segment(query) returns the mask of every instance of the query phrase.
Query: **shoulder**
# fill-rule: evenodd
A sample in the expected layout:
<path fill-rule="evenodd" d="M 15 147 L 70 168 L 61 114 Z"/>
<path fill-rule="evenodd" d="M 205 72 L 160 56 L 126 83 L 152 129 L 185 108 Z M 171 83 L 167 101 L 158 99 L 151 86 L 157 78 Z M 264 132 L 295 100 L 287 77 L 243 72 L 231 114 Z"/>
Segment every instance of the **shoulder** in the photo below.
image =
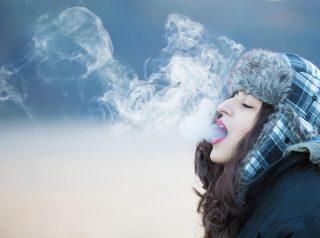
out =
<path fill-rule="evenodd" d="M 302 216 L 291 217 L 287 219 L 274 224 L 269 227 L 269 229 L 264 231 L 264 234 L 268 235 L 268 237 L 320 237 L 320 217 L 318 216 L 306 215 L 300 215 Z"/>
<path fill-rule="evenodd" d="M 307 161 L 301 163 L 297 163 L 284 171 L 268 184 L 269 184 L 260 195 L 259 200 L 260 201 L 255 207 L 240 234 L 246 234 L 247 237 L 256 237 L 252 234 L 267 234 L 271 232 L 275 232 L 274 235 L 268 235 L 268 237 L 285 237 L 280 234 L 299 233 L 305 233 L 309 230 L 320 237 L 320 173 L 316 166 Z M 268 181 L 268 177 L 263 180 Z M 300 156 L 299 154 L 294 156 Z"/>
<path fill-rule="evenodd" d="M 282 202 L 286 201 L 299 202 L 304 202 L 306 197 L 310 199 L 320 200 L 320 167 L 311 163 L 307 154 L 303 153 L 292 153 L 289 157 L 284 160 L 280 161 L 271 168 L 266 173 L 251 184 L 248 190 L 248 197 L 249 203 L 256 203 L 254 207 L 261 203 L 268 201 L 268 196 L 274 203 L 275 201 Z"/>
<path fill-rule="evenodd" d="M 245 237 L 261 237 L 259 238 L 268 237 L 284 238 L 287 237 L 297 238 L 300 237 L 320 237 L 320 218 L 317 216 L 310 216 L 307 215 L 303 216 L 291 217 L 284 220 L 280 220 L 275 223 L 262 226 L 260 228 L 253 230 L 249 230 L 243 229 L 239 235 L 238 238 Z"/>

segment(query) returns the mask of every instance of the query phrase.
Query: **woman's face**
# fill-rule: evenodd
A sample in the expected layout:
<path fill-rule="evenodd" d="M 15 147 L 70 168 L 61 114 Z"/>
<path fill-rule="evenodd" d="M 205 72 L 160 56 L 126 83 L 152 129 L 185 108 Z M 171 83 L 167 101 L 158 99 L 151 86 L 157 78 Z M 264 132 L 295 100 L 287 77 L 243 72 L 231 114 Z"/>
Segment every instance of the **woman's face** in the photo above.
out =
<path fill-rule="evenodd" d="M 232 97 L 224 101 L 218 106 L 217 111 L 223 116 L 218 120 L 218 124 L 225 126 L 227 130 L 227 136 L 223 140 L 216 142 L 212 142 L 213 148 L 210 155 L 210 159 L 214 162 L 218 163 L 222 163 L 226 162 L 230 160 L 234 150 L 240 141 L 254 126 L 255 120 L 262 105 L 262 101 L 261 101 L 253 96 L 245 93 L 240 91 Z"/>

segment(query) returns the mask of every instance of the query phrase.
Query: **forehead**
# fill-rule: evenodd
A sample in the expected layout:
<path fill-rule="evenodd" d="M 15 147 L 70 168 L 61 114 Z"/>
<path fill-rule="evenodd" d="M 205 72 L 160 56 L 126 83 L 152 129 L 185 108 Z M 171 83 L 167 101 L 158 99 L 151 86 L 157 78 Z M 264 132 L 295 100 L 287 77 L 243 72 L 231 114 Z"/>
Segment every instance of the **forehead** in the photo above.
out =
<path fill-rule="evenodd" d="M 262 103 L 262 101 L 250 94 L 248 94 L 242 91 L 239 91 L 238 94 L 239 96 L 247 100 L 249 100 L 256 103 Z"/>

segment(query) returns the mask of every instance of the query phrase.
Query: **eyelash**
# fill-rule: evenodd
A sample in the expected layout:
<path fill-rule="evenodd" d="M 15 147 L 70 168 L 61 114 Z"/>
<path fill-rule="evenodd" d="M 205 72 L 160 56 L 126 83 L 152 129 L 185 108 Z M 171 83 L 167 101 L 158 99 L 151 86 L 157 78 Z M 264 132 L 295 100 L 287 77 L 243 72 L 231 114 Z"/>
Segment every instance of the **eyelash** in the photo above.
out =
<path fill-rule="evenodd" d="M 248 105 L 244 103 L 241 104 L 246 108 L 253 108 L 253 107 Z"/>

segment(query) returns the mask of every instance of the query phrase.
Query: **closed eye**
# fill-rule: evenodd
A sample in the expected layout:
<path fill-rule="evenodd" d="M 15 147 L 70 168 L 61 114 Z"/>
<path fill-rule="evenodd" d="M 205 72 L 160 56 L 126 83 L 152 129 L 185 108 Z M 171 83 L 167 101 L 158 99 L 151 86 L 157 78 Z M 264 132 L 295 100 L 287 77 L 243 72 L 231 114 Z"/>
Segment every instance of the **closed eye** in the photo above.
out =
<path fill-rule="evenodd" d="M 253 108 L 253 107 L 248 105 L 244 103 L 241 104 L 246 108 Z"/>

